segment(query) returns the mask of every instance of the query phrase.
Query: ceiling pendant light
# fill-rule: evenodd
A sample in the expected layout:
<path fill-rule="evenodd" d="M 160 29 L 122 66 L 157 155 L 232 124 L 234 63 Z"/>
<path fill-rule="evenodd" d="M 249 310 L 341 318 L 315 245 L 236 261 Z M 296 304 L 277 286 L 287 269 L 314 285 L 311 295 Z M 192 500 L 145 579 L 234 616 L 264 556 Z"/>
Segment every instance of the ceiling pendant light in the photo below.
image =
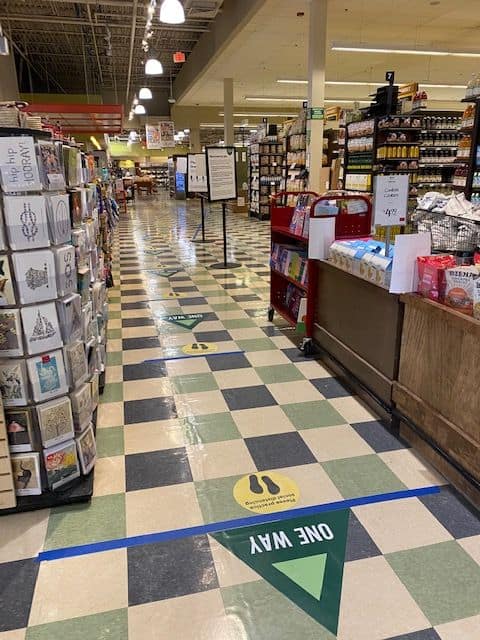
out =
<path fill-rule="evenodd" d="M 147 100 L 152 99 L 152 94 L 151 90 L 147 87 L 142 87 L 139 92 L 139 99 L 142 100 Z"/>
<path fill-rule="evenodd" d="M 145 74 L 154 76 L 155 75 L 159 75 L 163 74 L 163 67 L 161 63 L 158 59 L 152 57 L 152 58 L 147 59 L 145 66 Z"/>
<path fill-rule="evenodd" d="M 146 110 L 144 106 L 140 104 L 137 104 L 134 109 L 134 113 L 137 115 L 144 115 L 146 114 Z"/>
<path fill-rule="evenodd" d="M 183 6 L 179 0 L 163 0 L 160 10 L 160 22 L 168 24 L 180 24 L 185 22 L 185 14 Z"/>

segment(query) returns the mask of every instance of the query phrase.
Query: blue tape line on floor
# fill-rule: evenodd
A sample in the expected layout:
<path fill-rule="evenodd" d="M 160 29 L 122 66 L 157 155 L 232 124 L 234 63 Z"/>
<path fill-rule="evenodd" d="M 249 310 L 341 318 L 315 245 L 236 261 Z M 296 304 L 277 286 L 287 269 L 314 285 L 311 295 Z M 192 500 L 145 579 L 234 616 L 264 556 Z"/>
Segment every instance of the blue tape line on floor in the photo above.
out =
<path fill-rule="evenodd" d="M 151 363 L 167 361 L 194 358 L 207 357 L 221 356 L 237 354 L 242 354 L 246 352 L 242 350 L 237 351 L 221 352 L 207 353 L 201 356 L 200 354 L 196 355 L 185 355 L 159 358 L 147 360 L 144 361 L 144 363 Z"/>
<path fill-rule="evenodd" d="M 244 518 L 229 520 L 186 528 L 111 540 L 63 548 L 40 552 L 36 559 L 38 561 L 47 561 L 97 553 L 121 548 L 125 548 L 159 542 L 164 542 L 193 536 L 206 534 L 259 524 L 286 520 L 297 517 L 317 514 L 364 505 L 434 494 L 440 492 L 440 488 L 436 485 L 422 488 L 373 495 L 318 505 L 297 508 L 265 515 L 249 516 Z"/>

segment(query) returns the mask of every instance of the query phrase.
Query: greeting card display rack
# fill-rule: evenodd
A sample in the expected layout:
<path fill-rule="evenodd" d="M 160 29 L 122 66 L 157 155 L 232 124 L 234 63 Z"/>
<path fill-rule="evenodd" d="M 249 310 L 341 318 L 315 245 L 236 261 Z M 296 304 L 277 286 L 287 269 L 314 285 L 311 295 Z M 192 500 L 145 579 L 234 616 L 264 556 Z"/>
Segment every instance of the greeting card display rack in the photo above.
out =
<path fill-rule="evenodd" d="M 268 220 L 270 213 L 270 202 L 271 196 L 285 189 L 285 158 L 284 143 L 275 136 L 266 136 L 261 142 L 251 144 L 249 148 L 249 200 L 250 204 L 249 215 L 263 220 Z"/>
<path fill-rule="evenodd" d="M 0 224 L 0 383 L 17 503 L 15 508 L 1 510 L 0 514 L 50 507 L 88 500 L 93 493 L 93 468 L 96 460 L 95 427 L 99 390 L 105 369 L 108 310 L 106 295 L 107 279 L 111 281 L 111 233 L 118 214 L 109 197 L 108 188 L 95 183 L 93 158 L 81 153 L 75 145 L 52 138 L 51 134 L 41 130 L 20 128 L 0 128 L 0 195 L 3 215 Z"/>

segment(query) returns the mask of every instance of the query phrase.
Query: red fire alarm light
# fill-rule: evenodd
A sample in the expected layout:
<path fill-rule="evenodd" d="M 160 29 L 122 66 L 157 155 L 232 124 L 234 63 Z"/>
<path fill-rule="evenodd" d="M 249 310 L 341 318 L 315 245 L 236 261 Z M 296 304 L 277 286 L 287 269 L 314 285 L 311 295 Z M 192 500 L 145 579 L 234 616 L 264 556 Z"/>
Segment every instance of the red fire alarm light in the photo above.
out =
<path fill-rule="evenodd" d="M 180 51 L 176 51 L 178 52 L 173 53 L 173 59 L 174 63 L 184 63 L 186 58 L 185 57 L 185 53 Z"/>

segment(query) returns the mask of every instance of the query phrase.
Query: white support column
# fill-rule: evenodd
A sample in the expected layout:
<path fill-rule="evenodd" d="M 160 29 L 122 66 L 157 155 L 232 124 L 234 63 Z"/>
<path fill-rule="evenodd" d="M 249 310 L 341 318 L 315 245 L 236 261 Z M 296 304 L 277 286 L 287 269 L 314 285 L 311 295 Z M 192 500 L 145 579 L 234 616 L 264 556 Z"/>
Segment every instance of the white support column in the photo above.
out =
<path fill-rule="evenodd" d="M 200 153 L 201 151 L 200 125 L 195 125 L 190 128 L 190 145 L 192 153 Z"/>
<path fill-rule="evenodd" d="M 327 10 L 328 0 L 310 0 L 309 47 L 309 76 L 309 108 L 323 108 L 325 97 L 325 67 L 327 40 L 326 36 L 327 30 Z M 309 163 L 309 189 L 321 194 L 325 189 L 321 179 L 324 120 L 308 120 L 307 129 L 307 156 Z"/>
<path fill-rule="evenodd" d="M 7 56 L 0 56 L 0 101 L 19 100 L 19 92 L 13 50 L 13 46 L 10 42 L 10 54 Z"/>
<path fill-rule="evenodd" d="M 224 78 L 224 141 L 226 146 L 234 146 L 234 138 L 233 93 L 233 78 Z"/>

